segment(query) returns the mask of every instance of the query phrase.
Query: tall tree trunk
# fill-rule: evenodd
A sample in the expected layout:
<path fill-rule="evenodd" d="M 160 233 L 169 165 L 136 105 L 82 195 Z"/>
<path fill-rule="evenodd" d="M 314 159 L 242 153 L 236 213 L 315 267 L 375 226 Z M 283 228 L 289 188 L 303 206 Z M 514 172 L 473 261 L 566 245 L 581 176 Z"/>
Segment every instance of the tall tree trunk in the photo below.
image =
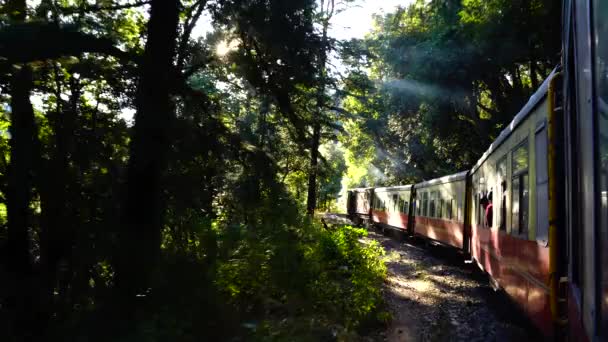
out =
<path fill-rule="evenodd" d="M 29 278 L 32 274 L 29 250 L 29 237 L 28 230 L 31 224 L 29 206 L 31 201 L 34 142 L 36 132 L 33 108 L 29 98 L 32 83 L 30 66 L 25 65 L 16 70 L 11 80 L 11 125 L 10 129 L 11 137 L 10 142 L 11 156 L 8 174 L 9 174 L 7 202 L 8 238 L 8 269 L 14 276 L 12 294 L 15 299 L 17 324 L 27 324 L 31 301 L 27 298 L 33 294 L 24 293 L 29 286 Z"/>
<path fill-rule="evenodd" d="M 313 119 L 313 134 L 311 144 L 311 155 L 308 181 L 307 214 L 313 216 L 317 205 L 317 185 L 318 165 L 319 149 L 321 137 L 321 117 L 323 114 L 325 103 L 324 99 L 325 95 L 326 69 L 328 42 L 328 38 L 327 34 L 330 20 L 333 16 L 334 10 L 334 0 L 329 0 L 325 3 L 325 0 L 321 0 L 320 5 L 322 17 L 322 30 L 321 47 L 319 51 L 319 86 L 317 94 L 317 110 Z"/>
<path fill-rule="evenodd" d="M 533 59 L 534 60 L 530 61 L 530 76 L 532 88 L 532 92 L 534 92 L 538 89 L 539 85 L 539 83 L 537 77 L 537 64 L 535 60 Z"/>
<path fill-rule="evenodd" d="M 54 139 L 55 145 L 44 181 L 45 186 L 41 190 L 41 203 L 43 219 L 41 250 L 41 262 L 43 297 L 48 297 L 46 303 L 50 304 L 50 297 L 57 287 L 60 301 L 67 300 L 67 291 L 72 275 L 72 261 L 71 257 L 74 240 L 76 222 L 69 203 L 70 199 L 69 192 L 74 185 L 69 176 L 70 172 L 70 157 L 73 151 L 74 141 L 74 124 L 77 116 L 81 90 L 78 80 L 71 77 L 70 82 L 70 100 L 65 107 L 60 97 L 62 93 L 62 85 L 59 65 L 54 65 L 57 107 L 52 122 L 55 134 Z M 64 272 L 58 274 L 61 265 Z"/>
<path fill-rule="evenodd" d="M 35 328 L 32 326 L 34 314 L 35 291 L 32 291 L 32 266 L 30 260 L 28 230 L 31 226 L 29 205 L 31 201 L 32 189 L 32 181 L 37 134 L 34 113 L 30 98 L 30 93 L 33 85 L 31 68 L 26 64 L 13 68 L 13 74 L 10 80 L 11 109 L 10 144 L 10 162 L 8 172 L 7 207 L 8 239 L 6 266 L 12 277 L 9 281 L 9 309 L 14 309 L 14 314 L 16 334 L 23 336 L 30 336 Z M 5 6 L 11 20 L 16 23 L 24 22 L 26 18 L 26 7 L 25 0 L 11 0 Z"/>
<path fill-rule="evenodd" d="M 144 54 L 140 69 L 140 76 L 136 98 L 136 113 L 133 137 L 130 146 L 130 156 L 128 170 L 121 239 L 121 249 L 117 266 L 117 286 L 123 300 L 133 301 L 135 296 L 148 288 L 151 278 L 151 273 L 157 263 L 160 252 L 160 242 L 164 208 L 161 180 L 166 167 L 166 156 L 169 146 L 169 127 L 173 113 L 173 108 L 170 95 L 172 81 L 173 63 L 176 48 L 177 30 L 180 4 L 178 0 L 152 0 L 150 18 L 148 25 L 148 35 Z"/>
<path fill-rule="evenodd" d="M 310 171 L 309 169 L 308 187 L 307 208 L 307 213 L 310 217 L 313 215 L 316 208 L 316 201 L 317 197 L 316 190 L 317 179 L 318 169 L 318 161 L 320 140 L 321 126 L 319 120 L 315 120 L 313 130 L 313 134 L 311 146 Z"/>

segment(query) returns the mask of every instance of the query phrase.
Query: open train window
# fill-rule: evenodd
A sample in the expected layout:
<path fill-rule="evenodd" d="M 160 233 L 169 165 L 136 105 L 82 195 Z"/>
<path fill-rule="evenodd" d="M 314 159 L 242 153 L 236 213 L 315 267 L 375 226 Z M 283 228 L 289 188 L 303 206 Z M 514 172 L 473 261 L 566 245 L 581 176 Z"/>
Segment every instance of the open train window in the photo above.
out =
<path fill-rule="evenodd" d="M 392 195 L 391 212 L 399 212 L 399 196 L 398 194 L 394 194 Z"/>
<path fill-rule="evenodd" d="M 404 199 L 403 211 L 405 214 L 409 214 L 409 205 L 408 201 L 405 201 Z"/>
<path fill-rule="evenodd" d="M 421 216 L 428 216 L 428 194 L 429 196 L 428 192 L 424 192 L 423 195 L 422 211 Z"/>
<path fill-rule="evenodd" d="M 444 200 L 445 199 L 441 198 L 439 199 L 439 203 L 437 211 L 437 217 L 440 218 L 444 218 L 445 213 L 444 212 Z"/>
<path fill-rule="evenodd" d="M 453 215 L 453 204 L 454 200 L 453 199 L 449 199 L 446 204 L 446 218 L 450 220 L 452 219 Z"/>
<path fill-rule="evenodd" d="M 430 210 L 428 216 L 431 217 L 436 217 L 436 205 L 437 193 L 436 191 L 432 191 L 430 195 L 430 202 L 429 206 Z"/>
<path fill-rule="evenodd" d="M 494 208 L 497 209 L 498 215 L 498 225 L 500 230 L 506 231 L 507 222 L 507 156 L 505 155 L 498 161 L 496 167 L 499 184 L 497 191 L 497 203 L 493 203 Z"/>
<path fill-rule="evenodd" d="M 529 185 L 528 166 L 529 162 L 528 143 L 528 139 L 526 139 L 514 149 L 512 153 L 512 168 L 513 172 L 512 185 L 512 207 L 512 228 L 511 233 L 527 237 L 528 231 L 529 201 Z"/>

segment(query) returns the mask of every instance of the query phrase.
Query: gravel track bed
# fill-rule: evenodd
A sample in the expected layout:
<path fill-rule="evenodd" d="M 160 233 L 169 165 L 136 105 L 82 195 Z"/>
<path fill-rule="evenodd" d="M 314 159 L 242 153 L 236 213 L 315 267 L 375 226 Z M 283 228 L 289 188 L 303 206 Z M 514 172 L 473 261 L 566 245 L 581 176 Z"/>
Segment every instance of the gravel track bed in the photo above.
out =
<path fill-rule="evenodd" d="M 519 310 L 502 291 L 494 291 L 490 285 L 488 277 L 479 270 L 475 264 L 466 264 L 464 258 L 457 250 L 441 246 L 435 246 L 422 239 L 404 239 L 393 232 L 384 233 L 370 228 L 368 236 L 363 242 L 374 240 L 379 242 L 386 252 L 385 258 L 388 274 L 383 290 L 386 303 L 393 318 L 387 329 L 369 334 L 365 340 L 380 341 L 536 341 L 543 340 Z M 349 222 L 341 215 L 327 215 L 324 220 L 331 224 L 343 224 Z"/>

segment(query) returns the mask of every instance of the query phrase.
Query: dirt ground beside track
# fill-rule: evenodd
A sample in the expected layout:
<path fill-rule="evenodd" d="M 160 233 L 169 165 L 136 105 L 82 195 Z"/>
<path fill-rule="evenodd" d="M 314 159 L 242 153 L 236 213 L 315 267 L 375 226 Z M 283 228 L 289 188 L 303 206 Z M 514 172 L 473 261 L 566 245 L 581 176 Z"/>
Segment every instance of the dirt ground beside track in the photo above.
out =
<path fill-rule="evenodd" d="M 464 258 L 455 250 L 440 246 L 433 246 L 420 239 L 406 239 L 391 232 L 382 232 L 371 229 L 363 244 L 372 240 L 378 241 L 385 250 L 385 260 L 388 270 L 388 274 L 383 291 L 386 302 L 393 318 L 389 326 L 384 330 L 376 332 L 365 338 L 374 341 L 537 341 L 542 340 L 538 333 L 503 292 L 492 290 L 487 277 L 473 264 L 466 264 Z M 325 215 L 325 221 L 329 224 L 350 223 L 342 215 Z"/>

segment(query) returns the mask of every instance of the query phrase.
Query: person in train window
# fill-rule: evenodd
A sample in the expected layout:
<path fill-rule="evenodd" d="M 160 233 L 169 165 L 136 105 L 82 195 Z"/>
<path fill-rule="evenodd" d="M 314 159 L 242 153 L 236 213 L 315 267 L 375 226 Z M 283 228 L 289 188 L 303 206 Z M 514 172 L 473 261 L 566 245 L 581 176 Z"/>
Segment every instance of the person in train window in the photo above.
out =
<path fill-rule="evenodd" d="M 493 193 L 491 189 L 487 197 L 487 204 L 485 210 L 485 219 L 486 227 L 491 228 L 492 228 L 493 220 L 493 206 L 492 202 L 493 198 Z"/>
<path fill-rule="evenodd" d="M 488 204 L 488 200 L 487 195 L 482 192 L 480 195 L 480 200 L 479 202 L 480 204 L 477 217 L 479 218 L 480 226 L 484 227 L 486 223 L 484 219 L 485 210 L 486 210 Z"/>

